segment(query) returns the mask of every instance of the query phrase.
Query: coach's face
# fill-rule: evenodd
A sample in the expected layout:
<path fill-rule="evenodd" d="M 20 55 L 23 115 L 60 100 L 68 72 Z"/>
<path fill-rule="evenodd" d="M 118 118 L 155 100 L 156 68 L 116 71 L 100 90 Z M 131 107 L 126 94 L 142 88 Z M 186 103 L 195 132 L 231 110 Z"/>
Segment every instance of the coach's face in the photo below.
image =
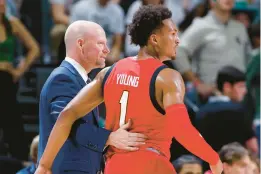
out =
<path fill-rule="evenodd" d="M 93 29 L 92 35 L 86 36 L 86 42 L 87 42 L 84 47 L 85 56 L 85 62 L 89 65 L 93 65 L 94 68 L 101 68 L 105 67 L 105 60 L 107 56 L 110 51 L 108 47 L 107 46 L 107 41 L 106 36 L 104 30 L 101 27 Z"/>

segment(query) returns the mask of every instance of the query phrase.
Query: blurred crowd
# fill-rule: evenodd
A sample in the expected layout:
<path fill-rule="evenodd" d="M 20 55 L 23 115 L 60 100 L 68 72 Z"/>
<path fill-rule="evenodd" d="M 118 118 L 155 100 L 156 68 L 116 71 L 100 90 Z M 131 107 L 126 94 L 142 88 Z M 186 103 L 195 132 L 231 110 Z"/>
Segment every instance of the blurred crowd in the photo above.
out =
<path fill-rule="evenodd" d="M 260 0 L 254 0 L 49 0 L 48 5 L 51 23 L 44 31 L 47 42 L 39 44 L 34 42 L 32 31 L 23 32 L 24 37 L 14 36 L 23 41 L 10 41 L 14 37 L 8 34 L 9 41 L 6 48 L 0 37 L 0 58 L 4 55 L 4 49 L 13 49 L 17 58 L 10 60 L 14 66 L 19 66 L 17 60 L 21 63 L 25 51 L 23 45 L 27 48 L 27 56 L 33 55 L 32 61 L 39 57 L 41 64 L 51 64 L 58 66 L 65 57 L 65 46 L 63 38 L 68 25 L 76 20 L 86 20 L 93 21 L 101 25 L 105 30 L 109 47 L 111 51 L 106 61 L 107 67 L 120 59 L 137 54 L 139 47 L 131 43 L 128 33 L 128 26 L 132 21 L 133 16 L 140 6 L 150 4 L 162 4 L 170 9 L 172 13 L 172 18 L 179 30 L 180 44 L 177 50 L 177 56 L 175 61 L 169 61 L 165 62 L 168 66 L 177 70 L 182 74 L 186 85 L 186 92 L 185 103 L 188 109 L 192 122 L 206 140 L 219 153 L 224 166 L 224 174 L 239 174 L 243 172 L 247 174 L 256 174 L 260 173 L 260 59 Z M 3 169 L 11 169 L 13 173 L 24 168 L 19 174 L 34 172 L 36 163 L 38 136 L 33 139 L 30 152 L 26 152 L 14 139 L 21 139 L 21 131 L 18 124 L 11 129 L 12 120 L 0 119 L 5 124 L 0 124 L 0 141 L 4 141 L 9 146 L 9 150 L 1 150 L 0 163 L 1 174 Z M 171 160 L 178 174 L 194 174 L 209 173 L 208 169 L 206 164 L 192 155 L 173 139 L 171 149 Z M 20 8 L 29 0 L 0 0 L 0 12 L 3 16 L 0 20 L 0 36 L 2 25 L 8 29 L 10 19 L 14 17 L 19 21 L 21 14 Z M 16 30 L 27 30 L 20 20 L 21 25 Z M 101 127 L 104 123 L 105 115 L 101 119 Z M 23 72 L 17 75 L 18 82 Z M 98 70 L 90 74 L 94 77 Z M 0 90 L 10 89 L 10 85 Z M 10 92 L 14 94 L 18 91 L 14 89 Z M 104 106 L 99 109 L 104 113 Z M 7 76 L 0 74 L 2 79 Z M 8 95 L 0 93 L 1 97 Z M 8 174 L 8 170 L 2 173 Z M 4 58 L 9 59 L 6 54 Z M 22 123 L 17 120 L 17 124 Z"/>

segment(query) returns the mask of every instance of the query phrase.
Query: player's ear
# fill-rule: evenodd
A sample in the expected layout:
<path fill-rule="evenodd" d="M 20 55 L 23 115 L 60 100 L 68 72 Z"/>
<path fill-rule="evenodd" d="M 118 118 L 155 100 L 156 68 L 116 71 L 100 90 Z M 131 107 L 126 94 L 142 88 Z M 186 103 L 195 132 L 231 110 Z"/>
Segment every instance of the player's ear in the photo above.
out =
<path fill-rule="evenodd" d="M 155 46 L 159 43 L 158 42 L 156 34 L 153 34 L 151 35 L 149 40 L 152 45 Z"/>

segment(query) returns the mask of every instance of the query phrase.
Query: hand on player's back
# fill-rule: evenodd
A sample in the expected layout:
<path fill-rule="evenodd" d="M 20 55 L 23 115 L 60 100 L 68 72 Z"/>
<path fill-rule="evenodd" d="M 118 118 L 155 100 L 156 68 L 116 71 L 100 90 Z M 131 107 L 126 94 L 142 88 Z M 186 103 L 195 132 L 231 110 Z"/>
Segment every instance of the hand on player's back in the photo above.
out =
<path fill-rule="evenodd" d="M 116 131 L 111 133 L 108 140 L 106 144 L 109 145 L 111 145 L 119 149 L 130 151 L 135 151 L 139 149 L 139 146 L 144 145 L 146 140 L 149 138 L 146 135 L 138 133 L 131 133 L 127 131 L 131 127 L 132 123 L 132 122 L 130 119 L 127 123 L 122 126 Z"/>

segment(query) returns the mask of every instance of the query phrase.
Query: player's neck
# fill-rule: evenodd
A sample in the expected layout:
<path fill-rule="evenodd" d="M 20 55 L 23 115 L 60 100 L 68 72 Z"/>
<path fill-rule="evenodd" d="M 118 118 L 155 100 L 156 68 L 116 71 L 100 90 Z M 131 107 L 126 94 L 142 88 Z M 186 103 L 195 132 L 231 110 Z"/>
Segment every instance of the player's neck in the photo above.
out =
<path fill-rule="evenodd" d="M 146 46 L 145 46 L 141 48 L 140 49 L 138 53 L 137 60 L 142 60 L 150 58 L 154 58 L 160 60 L 162 62 L 166 60 L 170 60 L 169 58 L 165 57 L 163 57 L 157 54 L 153 49 Z"/>

